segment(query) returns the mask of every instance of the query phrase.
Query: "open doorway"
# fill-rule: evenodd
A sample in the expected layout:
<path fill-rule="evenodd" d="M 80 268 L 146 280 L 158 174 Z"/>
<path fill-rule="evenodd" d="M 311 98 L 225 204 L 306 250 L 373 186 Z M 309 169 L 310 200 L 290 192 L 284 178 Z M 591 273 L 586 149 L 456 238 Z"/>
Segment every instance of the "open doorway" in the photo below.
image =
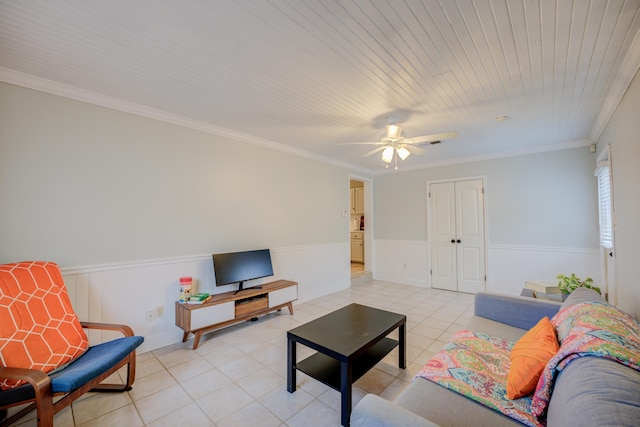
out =
<path fill-rule="evenodd" d="M 371 277 L 369 266 L 371 260 L 372 234 L 371 181 L 356 177 L 350 177 L 349 185 L 350 199 L 349 231 L 350 251 L 351 278 L 353 284 L 353 279 Z"/>

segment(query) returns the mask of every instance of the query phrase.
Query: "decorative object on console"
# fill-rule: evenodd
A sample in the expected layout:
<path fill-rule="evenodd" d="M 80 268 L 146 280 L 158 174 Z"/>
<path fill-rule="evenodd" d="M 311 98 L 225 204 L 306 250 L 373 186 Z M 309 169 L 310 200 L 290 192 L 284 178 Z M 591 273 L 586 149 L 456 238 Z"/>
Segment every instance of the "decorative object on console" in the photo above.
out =
<path fill-rule="evenodd" d="M 544 281 L 525 281 L 525 288 L 537 292 L 541 292 L 547 294 L 560 294 L 561 290 L 557 283 L 553 283 Z"/>
<path fill-rule="evenodd" d="M 192 278 L 190 277 L 180 277 L 179 281 L 180 283 L 180 293 L 179 300 L 180 302 L 184 302 L 189 300 L 191 295 L 192 282 Z"/>
<path fill-rule="evenodd" d="M 201 301 L 209 297 L 211 295 L 208 293 L 194 293 L 190 298 L 190 300 L 195 301 Z"/>
<path fill-rule="evenodd" d="M 192 295 L 187 303 L 190 304 L 203 304 L 212 299 L 211 295 L 207 293 L 197 293 L 193 295 Z"/>

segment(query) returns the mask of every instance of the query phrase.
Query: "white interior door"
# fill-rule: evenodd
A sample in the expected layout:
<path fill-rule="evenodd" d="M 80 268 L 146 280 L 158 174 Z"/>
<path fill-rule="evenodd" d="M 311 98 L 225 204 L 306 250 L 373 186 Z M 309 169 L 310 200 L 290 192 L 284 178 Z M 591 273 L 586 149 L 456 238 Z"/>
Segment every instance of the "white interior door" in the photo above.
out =
<path fill-rule="evenodd" d="M 484 197 L 482 179 L 430 184 L 429 188 L 430 206 L 430 226 L 432 287 L 442 289 L 475 293 L 485 288 L 485 245 L 484 222 Z"/>
<path fill-rule="evenodd" d="M 431 212 L 430 216 L 431 220 L 430 229 L 431 233 L 432 265 L 431 271 L 432 277 L 432 286 L 440 289 L 457 290 L 457 274 L 455 237 L 456 233 L 455 187 L 453 182 L 447 183 L 438 183 L 430 185 Z"/>
<path fill-rule="evenodd" d="M 462 292 L 475 293 L 484 289 L 485 278 L 485 268 L 484 213 L 482 180 L 473 180 L 471 181 L 460 181 L 455 183 L 456 201 L 456 227 L 457 233 L 456 238 L 457 260 L 457 289 Z"/>

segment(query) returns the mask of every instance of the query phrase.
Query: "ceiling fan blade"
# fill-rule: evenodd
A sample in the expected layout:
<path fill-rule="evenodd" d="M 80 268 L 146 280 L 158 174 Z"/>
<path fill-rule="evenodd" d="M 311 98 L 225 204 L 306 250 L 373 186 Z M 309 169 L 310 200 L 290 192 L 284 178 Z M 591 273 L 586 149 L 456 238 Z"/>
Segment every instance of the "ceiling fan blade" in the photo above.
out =
<path fill-rule="evenodd" d="M 378 147 L 368 152 L 361 156 L 362 157 L 367 157 L 376 153 L 377 152 L 384 150 L 387 147 L 385 146 L 381 146 L 383 147 Z"/>
<path fill-rule="evenodd" d="M 379 141 L 377 142 L 349 142 L 339 143 L 336 145 L 381 145 L 386 144 L 386 143 Z"/>
<path fill-rule="evenodd" d="M 450 131 L 452 132 L 447 132 L 436 134 L 420 136 L 416 137 L 409 138 L 404 142 L 411 144 L 416 144 L 425 142 L 429 142 L 438 140 L 451 139 L 457 137 L 459 134 L 455 131 Z"/>
<path fill-rule="evenodd" d="M 411 153 L 415 155 L 421 155 L 426 153 L 428 151 L 424 149 L 413 145 L 408 144 L 403 146 Z"/>

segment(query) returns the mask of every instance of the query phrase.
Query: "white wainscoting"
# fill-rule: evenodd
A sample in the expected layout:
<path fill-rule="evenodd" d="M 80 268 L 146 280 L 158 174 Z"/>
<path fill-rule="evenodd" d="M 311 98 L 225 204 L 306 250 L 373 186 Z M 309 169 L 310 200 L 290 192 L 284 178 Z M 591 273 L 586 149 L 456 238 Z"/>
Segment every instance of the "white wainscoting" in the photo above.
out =
<path fill-rule="evenodd" d="M 599 249 L 548 247 L 517 246 L 507 245 L 490 245 L 488 253 L 488 290 L 519 295 L 526 281 L 531 280 L 557 281 L 556 276 L 560 274 L 567 274 L 576 273 L 579 277 L 584 278 L 588 276 L 598 280 L 600 276 Z"/>
<path fill-rule="evenodd" d="M 589 276 L 597 280 L 600 276 L 599 249 L 570 248 L 504 245 L 489 245 L 486 260 L 487 270 L 487 281 L 486 290 L 519 295 L 527 280 L 543 280 L 554 281 L 557 275 L 575 273 L 580 277 Z M 431 287 L 429 241 L 385 240 L 374 240 L 374 279 L 379 280 L 427 287 Z"/>
<path fill-rule="evenodd" d="M 428 266 L 429 262 L 429 247 L 427 241 L 411 240 L 374 240 L 374 264 L 373 275 L 374 279 L 383 281 L 427 287 L 431 286 Z"/>
<path fill-rule="evenodd" d="M 175 303 L 179 294 L 179 276 L 193 276 L 193 292 L 219 293 L 235 289 L 234 285 L 215 287 L 211 254 L 93 266 L 63 268 L 62 273 L 73 305 L 80 320 L 87 321 L 128 324 L 134 332 L 146 338 L 139 351 L 145 352 L 181 341 L 183 332 L 175 324 Z M 286 279 L 298 282 L 298 301 L 302 302 L 350 287 L 350 243 L 340 243 L 277 248 L 271 248 L 274 276 L 245 284 L 250 286 L 277 279 Z M 120 336 L 116 333 L 89 331 L 89 338 L 93 344 Z M 148 322 L 146 318 L 146 312 L 160 306 L 164 311 L 164 316 Z"/>

